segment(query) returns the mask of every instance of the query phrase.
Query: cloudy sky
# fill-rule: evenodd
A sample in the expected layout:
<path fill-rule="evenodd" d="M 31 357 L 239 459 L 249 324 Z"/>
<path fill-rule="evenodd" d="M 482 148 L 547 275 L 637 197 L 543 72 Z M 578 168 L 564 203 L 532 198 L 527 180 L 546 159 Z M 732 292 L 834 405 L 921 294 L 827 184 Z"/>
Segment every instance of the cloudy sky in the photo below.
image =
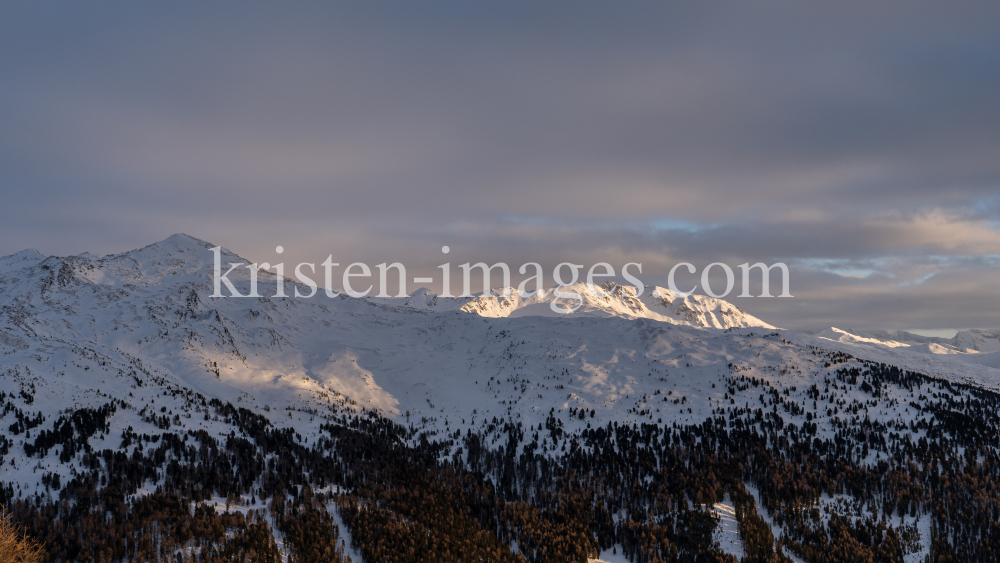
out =
<path fill-rule="evenodd" d="M 643 263 L 643 282 L 662 284 L 671 265 L 785 261 L 791 268 L 792 299 L 731 298 L 739 306 L 781 327 L 948 329 L 1000 326 L 1000 3 L 792 2 L 356 2 L 340 3 L 4 3 L 0 15 L 0 256 L 32 246 L 47 255 L 128 251 L 181 231 L 227 247 L 251 259 L 275 262 L 274 246 L 285 246 L 285 261 L 403 261 L 411 272 L 432 274 L 443 260 L 509 262 Z"/>

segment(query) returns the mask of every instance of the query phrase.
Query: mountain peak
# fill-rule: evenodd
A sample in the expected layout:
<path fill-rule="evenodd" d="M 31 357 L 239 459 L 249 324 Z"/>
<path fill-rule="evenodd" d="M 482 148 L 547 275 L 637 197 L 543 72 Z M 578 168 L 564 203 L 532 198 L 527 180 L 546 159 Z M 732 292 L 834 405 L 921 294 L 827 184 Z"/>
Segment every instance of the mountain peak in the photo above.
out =
<path fill-rule="evenodd" d="M 0 272 L 5 271 L 14 271 L 37 264 L 44 260 L 46 256 L 40 253 L 32 247 L 4 257 L 0 257 Z"/>
<path fill-rule="evenodd" d="M 159 244 L 161 245 L 166 244 L 185 245 L 194 244 L 202 246 L 213 247 L 214 245 L 208 242 L 184 233 L 176 233 L 155 244 Z"/>
<path fill-rule="evenodd" d="M 178 233 L 160 241 L 140 248 L 105 257 L 101 260 L 108 262 L 130 262 L 142 264 L 144 271 L 150 267 L 160 271 L 166 266 L 191 270 L 200 270 L 207 272 L 211 269 L 213 262 L 213 255 L 211 249 L 218 245 L 182 233 Z M 222 247 L 222 259 L 223 263 L 240 262 L 251 262 Z"/>
<path fill-rule="evenodd" d="M 161 251 L 170 254 L 181 252 L 185 252 L 206 250 L 216 246 L 208 242 L 183 233 L 177 233 L 157 242 L 135 249 L 122 252 L 104 257 L 108 259 L 124 256 L 140 254 L 148 254 L 150 250 Z"/>
<path fill-rule="evenodd" d="M 166 238 L 160 241 L 137 250 L 140 251 L 149 248 L 157 248 L 165 250 L 169 252 L 180 252 L 199 251 L 212 248 L 216 245 L 189 235 L 182 233 L 177 233 Z"/>

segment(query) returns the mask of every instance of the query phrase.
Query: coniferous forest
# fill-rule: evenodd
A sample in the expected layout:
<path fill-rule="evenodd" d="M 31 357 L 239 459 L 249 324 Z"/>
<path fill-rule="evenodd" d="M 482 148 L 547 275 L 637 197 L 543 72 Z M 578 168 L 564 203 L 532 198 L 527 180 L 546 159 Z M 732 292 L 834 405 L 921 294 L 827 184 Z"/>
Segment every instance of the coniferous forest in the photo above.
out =
<path fill-rule="evenodd" d="M 922 2 L 483 1 L 95 2 L 0 1 L 0 563 L 1000 563 L 1000 1 Z"/>
<path fill-rule="evenodd" d="M 228 437 L 214 437 L 203 431 L 173 431 L 165 417 L 158 435 L 122 432 L 118 449 L 96 449 L 90 439 L 107 430 L 108 418 L 131 405 L 115 399 L 98 409 L 80 409 L 46 424 L 22 414 L 5 395 L 6 411 L 15 413 L 12 431 L 29 433 L 24 450 L 38 457 L 57 447 L 61 461 L 72 465 L 72 479 L 43 475 L 44 491 L 26 491 L 11 483 L 0 488 L 0 500 L 28 535 L 40 541 L 48 561 L 280 561 L 279 538 L 291 562 L 348 561 L 351 548 L 367 562 L 473 561 L 585 562 L 610 547 L 635 563 L 733 561 L 712 538 L 719 521 L 710 506 L 728 497 L 734 506 L 746 563 L 790 561 L 789 554 L 811 563 L 899 562 L 926 541 L 929 562 L 996 562 L 1000 556 L 1000 440 L 1000 395 L 839 354 L 820 351 L 831 375 L 808 391 L 815 403 L 804 407 L 787 399 L 788 390 L 729 365 L 728 395 L 759 396 L 758 405 L 729 403 L 699 424 L 591 424 L 579 434 L 564 431 L 564 416 L 594 421 L 588 411 L 553 412 L 538 427 L 494 417 L 479 430 L 434 436 L 366 411 L 344 412 L 322 424 L 322 437 L 308 444 L 293 429 L 275 427 L 264 415 L 188 392 L 184 399 L 233 427 Z M 909 408 L 918 413 L 906 424 L 872 422 L 866 412 L 877 407 L 891 388 L 914 396 Z M 819 438 L 813 412 L 834 414 L 835 437 Z M 868 400 L 848 403 L 838 393 L 860 388 Z M 805 409 L 805 424 L 785 421 Z M 929 523 L 930 537 L 921 536 L 919 522 Z M 226 508 L 205 501 L 225 498 Z"/>

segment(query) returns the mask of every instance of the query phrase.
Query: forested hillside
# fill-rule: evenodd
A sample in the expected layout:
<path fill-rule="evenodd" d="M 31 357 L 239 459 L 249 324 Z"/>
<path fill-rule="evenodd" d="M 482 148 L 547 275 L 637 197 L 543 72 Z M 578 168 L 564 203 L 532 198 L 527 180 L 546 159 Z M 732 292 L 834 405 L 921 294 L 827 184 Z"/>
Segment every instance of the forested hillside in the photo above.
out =
<path fill-rule="evenodd" d="M 595 424 L 588 410 L 553 412 L 538 427 L 503 419 L 490 420 L 483 428 L 435 438 L 372 413 L 334 415 L 311 441 L 244 408 L 194 394 L 181 397 L 190 409 L 232 427 L 224 438 L 165 425 L 161 434 L 126 432 L 113 437 L 112 447 L 94 447 L 94 437 L 107 431 L 107 416 L 135 406 L 114 399 L 101 409 L 82 409 L 40 425 L 19 415 L 13 425 L 27 436 L 25 450 L 40 460 L 53 448 L 74 474 L 66 481 L 40 467 L 42 487 L 32 491 L 7 483 L 0 498 L 31 535 L 43 541 L 50 560 L 103 561 L 146 560 L 185 561 L 279 560 L 277 536 L 293 561 L 341 561 L 349 545 L 367 561 L 584 561 L 611 547 L 635 562 L 733 560 L 713 546 L 714 513 L 706 507 L 727 497 L 735 504 L 746 561 L 783 561 L 787 554 L 807 562 L 897 562 L 927 546 L 930 561 L 995 561 L 1000 553 L 998 432 L 1000 395 L 818 350 L 830 373 L 820 384 L 808 388 L 806 405 L 788 399 L 792 388 L 744 374 L 737 364 L 717 383 L 730 398 L 698 424 Z M 871 413 L 899 401 L 909 396 L 910 420 L 873 421 Z M 834 435 L 818 433 L 813 417 L 832 416 Z M 588 423 L 581 431 L 565 431 L 568 421 Z M 5 410 L 19 414 L 13 397 L 4 397 Z"/>

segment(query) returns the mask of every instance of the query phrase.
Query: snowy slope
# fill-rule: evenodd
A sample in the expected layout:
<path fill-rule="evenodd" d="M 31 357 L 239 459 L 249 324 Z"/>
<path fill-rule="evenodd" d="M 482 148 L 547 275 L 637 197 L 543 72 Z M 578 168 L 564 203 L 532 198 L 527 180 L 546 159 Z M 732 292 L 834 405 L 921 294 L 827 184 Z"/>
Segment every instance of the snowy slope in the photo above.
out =
<path fill-rule="evenodd" d="M 847 342 L 852 341 L 879 343 L 890 347 L 909 346 L 931 353 L 960 353 L 981 352 L 986 353 L 1000 351 L 1000 329 L 974 329 L 959 331 L 953 338 L 930 337 L 899 330 L 885 330 L 879 331 L 847 329 L 843 330 L 833 327 L 816 334 L 825 338 Z"/>
<path fill-rule="evenodd" d="M 469 430 L 482 431 L 496 418 L 537 427 L 557 412 L 569 434 L 609 423 L 697 424 L 729 406 L 770 409 L 757 387 L 734 388 L 734 381 L 749 377 L 783 391 L 789 404 L 814 405 L 807 389 L 828 379 L 837 367 L 816 350 L 843 351 L 859 358 L 896 365 L 957 381 L 1000 390 L 1000 372 L 989 364 L 964 362 L 952 354 L 921 353 L 914 345 L 835 331 L 812 336 L 776 329 L 724 301 L 698 296 L 682 297 L 657 287 L 637 297 L 634 288 L 605 283 L 596 295 L 577 285 L 584 304 L 576 314 L 551 313 L 551 296 L 505 297 L 501 290 L 464 300 L 440 298 L 422 289 L 402 299 L 303 298 L 211 298 L 212 245 L 184 235 L 177 235 L 135 251 L 103 257 L 43 257 L 29 250 L 0 260 L 0 390 L 16 398 L 25 413 L 47 417 L 82 406 L 97 408 L 114 398 L 130 404 L 113 417 L 106 447 L 127 427 L 152 434 L 161 432 L 149 416 L 167 416 L 173 425 L 223 435 L 232 430 L 184 399 L 192 393 L 218 398 L 266 415 L 274 424 L 293 426 L 307 441 L 316 436 L 325 416 L 371 409 L 430 436 Z M 25 436 L 8 431 L 9 416 L 0 430 L 14 445 L 4 460 L 4 480 L 30 490 L 39 487 L 40 468 L 70 475 L 74 468 L 60 464 L 55 450 L 42 460 L 27 457 L 23 448 Z M 863 405 L 864 418 L 901 427 L 916 416 L 907 406 L 913 397 L 889 389 L 880 408 L 868 407 L 869 394 L 856 386 L 835 391 L 837 405 Z M 820 408 L 808 419 L 817 424 L 817 438 L 833 438 L 840 415 Z M 992 345 L 993 332 L 971 332 L 962 338 L 984 349 Z M 555 456 L 567 444 L 541 441 L 542 451 Z M 275 279 L 262 273 L 261 294 L 272 296 Z M 781 416 L 800 427 L 807 421 L 804 411 Z M 250 280 L 236 271 L 230 277 L 245 294 Z M 246 261 L 229 253 L 222 262 Z M 503 441 L 497 429 L 491 446 Z"/>
<path fill-rule="evenodd" d="M 597 421 L 696 421 L 710 413 L 724 393 L 711 387 L 732 363 L 748 362 L 779 373 L 788 365 L 815 365 L 783 376 L 787 383 L 819 376 L 811 350 L 779 341 L 846 351 L 858 356 L 994 388 L 1000 387 L 1000 372 L 991 367 L 857 339 L 836 340 L 765 328 L 770 326 L 722 301 L 695 296 L 680 298 L 659 287 L 637 300 L 632 288 L 608 284 L 575 315 L 530 315 L 548 309 L 546 298 L 501 297 L 499 290 L 455 304 L 422 290 L 404 299 L 337 299 L 211 298 L 211 245 L 182 234 L 153 245 L 97 260 L 85 257 L 47 258 L 20 253 L 0 275 L 0 354 L 4 388 L 15 391 L 32 384 L 37 388 L 35 408 L 48 413 L 79 405 L 100 405 L 106 395 L 125 396 L 138 405 L 153 399 L 160 388 L 180 388 L 273 412 L 293 409 L 373 409 L 404 423 L 424 424 L 439 430 L 472 427 L 493 416 L 519 417 L 537 424 L 553 409 L 594 409 Z M 660 392 L 683 398 L 683 407 L 649 402 Z M 708 327 L 728 324 L 764 326 L 724 331 Z M 249 281 L 234 274 L 230 276 L 244 293 Z M 261 294 L 270 282 L 262 275 Z M 230 254 L 223 261 L 243 261 Z"/>
<path fill-rule="evenodd" d="M 984 366 L 995 369 L 1000 368 L 1000 352 L 994 351 L 998 348 L 996 338 L 1000 337 L 1000 331 L 993 329 L 975 329 L 958 332 L 956 336 L 950 339 L 927 337 L 901 331 L 849 331 L 833 327 L 812 335 L 790 333 L 793 340 L 834 350 L 838 350 L 874 360 L 880 361 L 956 381 L 997 389 L 992 370 L 983 370 L 977 366 Z"/>
<path fill-rule="evenodd" d="M 775 328 L 726 301 L 698 295 L 681 296 L 668 289 L 655 286 L 645 286 L 642 295 L 637 296 L 635 287 L 609 282 L 591 287 L 582 282 L 560 288 L 561 297 L 552 289 L 522 298 L 516 288 L 497 288 L 488 293 L 466 298 L 442 298 L 425 289 L 420 289 L 404 299 L 372 299 L 373 302 L 393 306 L 403 306 L 431 312 L 461 311 L 491 318 L 510 318 L 526 316 L 560 317 L 565 315 L 580 316 L 615 317 L 634 319 L 644 318 L 679 325 L 712 328 L 752 327 Z"/>
<path fill-rule="evenodd" d="M 0 257 L 0 272 L 20 270 L 36 264 L 42 261 L 45 257 L 36 250 L 32 249 L 28 249 L 8 256 Z"/>
<path fill-rule="evenodd" d="M 631 294 L 635 289 L 606 284 L 595 297 L 583 286 L 576 287 L 587 304 L 572 315 L 557 315 L 547 306 L 552 297 L 504 298 L 498 289 L 489 296 L 447 300 L 419 290 L 406 299 L 291 299 L 211 298 L 211 244 L 178 234 L 157 244 L 97 260 L 82 256 L 64 258 L 17 255 L 3 264 L 13 264 L 0 274 L 0 293 L 6 314 L 0 329 L 0 343 L 5 350 L 4 366 L 57 375 L 44 380 L 72 400 L 111 384 L 138 361 L 166 382 L 212 396 L 237 396 L 246 392 L 252 401 L 302 405 L 312 401 L 341 406 L 348 401 L 394 415 L 409 410 L 422 413 L 426 406 L 419 395 L 471 390 L 450 380 L 479 368 L 483 342 L 504 331 L 497 321 L 526 333 L 536 330 L 539 349 L 558 347 L 551 334 L 582 331 L 587 339 L 597 337 L 603 347 L 617 341 L 606 333 L 609 322 L 621 331 L 636 327 L 625 319 L 649 318 L 675 325 L 768 326 L 725 302 L 701 297 L 678 298 L 657 287 L 651 306 L 658 306 L 664 314 L 654 312 Z M 106 358 L 100 376 L 85 373 L 63 378 L 58 363 L 81 353 L 78 348 Z M 249 279 L 236 273 L 230 276 L 245 293 Z M 38 357 L 38 346 L 54 352 L 51 356 Z M 270 281 L 262 273 L 261 294 L 273 293 L 263 288 Z M 547 320 L 530 314 L 534 311 L 549 311 Z M 223 262 L 243 261 L 235 255 L 226 255 Z M 444 379 L 441 390 L 433 391 L 435 381 Z"/>

